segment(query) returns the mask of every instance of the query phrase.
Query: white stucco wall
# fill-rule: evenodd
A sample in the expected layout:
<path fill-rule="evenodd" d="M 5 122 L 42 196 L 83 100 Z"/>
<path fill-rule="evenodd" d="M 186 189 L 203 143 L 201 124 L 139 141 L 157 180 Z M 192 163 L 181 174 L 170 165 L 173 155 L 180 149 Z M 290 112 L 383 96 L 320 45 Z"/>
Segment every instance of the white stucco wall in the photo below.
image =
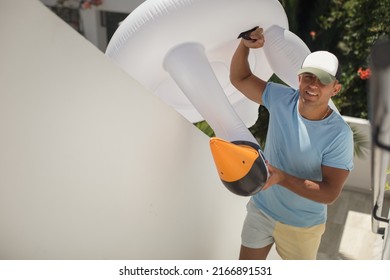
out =
<path fill-rule="evenodd" d="M 346 188 L 367 192 L 371 192 L 371 135 L 371 130 L 369 121 L 367 120 L 345 116 L 342 118 L 344 118 L 351 127 L 356 129 L 360 136 L 367 141 L 367 148 L 363 149 L 364 153 L 363 156 L 354 156 L 354 169 L 352 170 L 346 183 Z"/>
<path fill-rule="evenodd" d="M 174 110 L 167 106 L 112 63 L 96 48 L 52 13 L 37 0 L 2 0 L 0 6 L 0 33 L 2 40 L 0 65 L 0 259 L 237 259 L 239 250 L 241 227 L 245 213 L 246 198 L 236 196 L 224 188 L 217 175 L 209 149 L 208 138 Z"/>

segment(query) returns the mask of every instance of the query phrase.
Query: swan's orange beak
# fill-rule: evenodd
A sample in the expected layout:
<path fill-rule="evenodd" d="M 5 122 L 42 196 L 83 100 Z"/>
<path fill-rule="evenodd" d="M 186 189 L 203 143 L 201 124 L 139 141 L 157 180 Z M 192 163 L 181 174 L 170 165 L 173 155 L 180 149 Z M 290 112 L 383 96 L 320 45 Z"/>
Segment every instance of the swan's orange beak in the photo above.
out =
<path fill-rule="evenodd" d="M 225 187 L 235 194 L 243 196 L 249 196 L 254 194 L 261 190 L 265 183 L 268 177 L 268 170 L 264 159 L 260 151 L 260 147 L 250 142 L 243 141 L 229 142 L 213 136 L 210 140 L 210 147 L 219 176 Z"/>

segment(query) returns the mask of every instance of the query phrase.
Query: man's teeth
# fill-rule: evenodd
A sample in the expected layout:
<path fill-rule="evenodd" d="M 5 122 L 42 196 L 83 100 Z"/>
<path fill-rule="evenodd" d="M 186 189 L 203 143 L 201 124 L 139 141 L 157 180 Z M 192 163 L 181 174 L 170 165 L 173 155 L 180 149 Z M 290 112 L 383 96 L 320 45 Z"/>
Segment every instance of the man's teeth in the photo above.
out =
<path fill-rule="evenodd" d="M 318 94 L 307 91 L 307 95 L 308 94 L 312 96 L 318 96 L 316 95 Z"/>

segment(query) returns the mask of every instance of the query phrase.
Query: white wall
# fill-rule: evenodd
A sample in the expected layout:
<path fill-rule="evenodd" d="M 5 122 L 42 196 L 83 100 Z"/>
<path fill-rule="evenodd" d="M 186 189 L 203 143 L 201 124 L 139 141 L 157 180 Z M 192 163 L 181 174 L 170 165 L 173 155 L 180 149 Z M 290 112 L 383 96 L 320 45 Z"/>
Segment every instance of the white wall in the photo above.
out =
<path fill-rule="evenodd" d="M 0 11 L 0 33 L 2 40 L 0 56 L 0 238 L 0 259 L 237 259 L 240 242 L 240 234 L 247 198 L 235 196 L 224 188 L 217 176 L 206 136 L 172 109 L 163 103 L 113 64 L 91 44 L 52 13 L 37 0 L 2 0 Z"/>
<path fill-rule="evenodd" d="M 352 190 L 365 192 L 366 193 L 372 193 L 372 165 L 371 167 L 372 160 L 371 147 L 372 143 L 371 134 L 371 126 L 368 120 L 351 117 L 347 116 L 342 116 L 345 120 L 351 127 L 355 128 L 363 139 L 367 141 L 367 148 L 364 149 L 364 156 L 359 156 L 355 155 L 354 160 L 354 168 L 348 178 L 345 188 Z M 387 181 L 390 182 L 390 175 L 387 175 Z M 388 191 L 384 194 L 388 197 Z M 389 167 L 385 170 L 382 171 L 386 173 L 386 172 Z"/>
<path fill-rule="evenodd" d="M 352 170 L 346 183 L 346 188 L 366 192 L 371 192 L 371 130 L 369 121 L 367 120 L 345 116 L 344 117 L 345 121 L 352 127 L 356 129 L 360 136 L 367 140 L 367 147 L 364 151 L 364 155 L 359 157 L 355 155 L 354 160 L 354 169 Z"/>

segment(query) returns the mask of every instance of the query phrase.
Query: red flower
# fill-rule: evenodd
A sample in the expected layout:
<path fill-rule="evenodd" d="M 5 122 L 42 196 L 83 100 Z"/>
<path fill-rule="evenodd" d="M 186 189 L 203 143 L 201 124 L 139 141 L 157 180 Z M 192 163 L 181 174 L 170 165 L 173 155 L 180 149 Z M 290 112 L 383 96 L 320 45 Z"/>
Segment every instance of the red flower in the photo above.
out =
<path fill-rule="evenodd" d="M 93 6 L 99 6 L 104 2 L 101 0 L 86 0 L 81 2 L 81 8 L 84 9 L 89 9 Z"/>
<path fill-rule="evenodd" d="M 314 31 L 312 31 L 309 33 L 313 40 L 315 40 L 316 34 L 316 32 Z"/>
<path fill-rule="evenodd" d="M 91 4 L 92 4 L 96 6 L 97 6 L 101 5 L 103 1 L 101 0 L 91 0 Z"/>
<path fill-rule="evenodd" d="M 357 72 L 360 78 L 363 80 L 369 79 L 371 76 L 371 70 L 370 68 L 364 69 L 361 67 L 360 67 Z"/>
<path fill-rule="evenodd" d="M 83 1 L 81 5 L 82 9 L 90 9 L 91 7 L 91 3 L 87 1 Z"/>

